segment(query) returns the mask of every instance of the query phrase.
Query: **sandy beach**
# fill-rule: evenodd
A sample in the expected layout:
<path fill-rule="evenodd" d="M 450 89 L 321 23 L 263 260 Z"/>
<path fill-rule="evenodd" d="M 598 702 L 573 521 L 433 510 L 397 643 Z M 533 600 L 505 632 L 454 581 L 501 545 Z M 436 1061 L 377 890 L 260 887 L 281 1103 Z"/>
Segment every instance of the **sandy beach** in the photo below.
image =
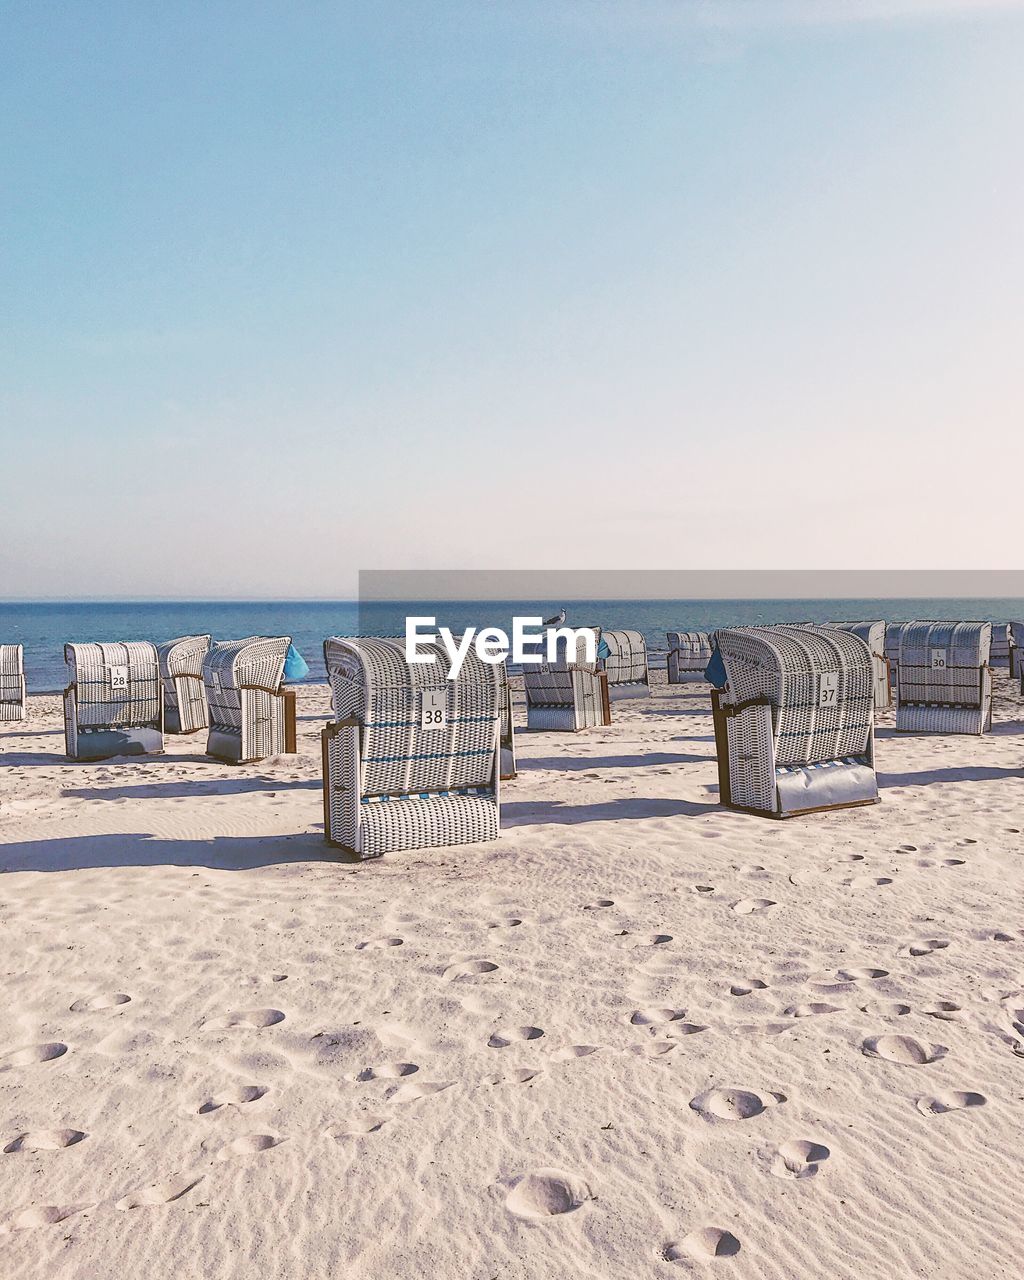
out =
<path fill-rule="evenodd" d="M 679 1275 L 957 1280 L 1020 1276 L 1024 1111 L 1024 730 L 1019 695 L 998 673 L 995 732 L 983 738 L 894 737 L 888 712 L 877 734 L 880 806 L 774 822 L 719 808 L 707 687 L 656 687 L 651 698 L 614 707 L 615 724 L 586 734 L 521 734 L 519 778 L 505 786 L 499 842 L 396 855 L 360 866 L 323 845 L 319 731 L 329 711 L 326 686 L 301 688 L 299 754 L 233 769 L 203 756 L 204 738 L 168 738 L 164 756 L 81 764 L 64 759 L 59 699 L 31 696 L 28 721 L 0 729 L 0 973 L 0 1274 L 6 1278 L 341 1277 L 351 1280 L 622 1280 Z"/>

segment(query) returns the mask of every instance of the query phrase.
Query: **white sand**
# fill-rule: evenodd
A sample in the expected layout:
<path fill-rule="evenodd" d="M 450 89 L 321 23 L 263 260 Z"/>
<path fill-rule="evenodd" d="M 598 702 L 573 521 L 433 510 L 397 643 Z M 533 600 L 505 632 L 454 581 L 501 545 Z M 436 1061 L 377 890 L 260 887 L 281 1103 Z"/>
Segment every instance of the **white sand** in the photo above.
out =
<path fill-rule="evenodd" d="M 965 1280 L 1021 1276 L 1024 1217 L 1024 728 L 1019 701 L 1001 676 L 996 732 L 987 738 L 878 738 L 883 805 L 777 823 L 719 809 L 707 693 L 690 687 L 617 709 L 614 727 L 582 735 L 522 735 L 520 779 L 506 786 L 503 839 L 489 845 L 400 854 L 360 866 L 338 860 L 322 843 L 319 740 L 327 690 L 301 692 L 301 755 L 236 769 L 203 758 L 203 738 L 168 739 L 167 755 L 138 762 L 67 763 L 57 698 L 31 698 L 29 722 L 0 730 L 0 1276 L 82 1278 L 343 1277 L 347 1280 L 553 1280 L 674 1276 Z"/>

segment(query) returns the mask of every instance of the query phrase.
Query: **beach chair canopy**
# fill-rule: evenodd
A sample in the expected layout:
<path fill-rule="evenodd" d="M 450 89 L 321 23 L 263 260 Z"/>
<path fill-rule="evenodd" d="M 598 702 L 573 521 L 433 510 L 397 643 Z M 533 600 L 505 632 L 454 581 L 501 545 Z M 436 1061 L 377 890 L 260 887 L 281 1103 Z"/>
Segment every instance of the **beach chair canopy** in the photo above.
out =
<path fill-rule="evenodd" d="M 252 637 L 213 644 L 204 658 L 203 675 L 209 718 L 208 754 L 235 763 L 249 762 L 294 749 L 294 695 L 282 690 L 283 669 L 291 637 Z"/>
<path fill-rule="evenodd" d="M 162 691 L 156 646 L 149 642 L 116 642 L 112 643 L 67 643 L 64 649 L 68 683 L 64 694 L 65 726 L 67 753 L 73 758 L 99 759 L 121 754 L 141 754 L 159 752 L 163 749 Z"/>
<path fill-rule="evenodd" d="M 482 661 L 471 648 L 455 680 L 449 680 L 450 658 L 442 645 L 419 644 L 420 653 L 431 656 L 428 662 L 408 663 L 403 639 L 332 637 L 325 642 L 324 655 L 336 721 L 324 731 L 325 824 L 329 841 L 369 858 L 397 849 L 453 844 L 496 838 L 498 830 L 499 739 L 502 677 L 497 666 Z"/>
<path fill-rule="evenodd" d="M 614 699 L 628 697 L 639 697 L 647 695 L 650 691 L 647 649 L 645 639 L 640 632 L 632 630 L 605 630 L 600 633 L 608 650 L 603 662 L 603 669 L 607 676 L 609 696 Z"/>
<path fill-rule="evenodd" d="M 875 683 L 874 694 L 876 709 L 886 708 L 891 705 L 891 689 L 888 658 L 885 651 L 887 625 L 881 620 L 874 621 L 832 621 L 826 624 L 830 628 L 848 631 L 857 636 L 865 642 L 872 656 Z"/>
<path fill-rule="evenodd" d="M 209 726 L 203 675 L 203 663 L 211 645 L 211 636 L 207 634 L 182 637 L 157 645 L 164 696 L 165 732 L 185 735 L 198 731 Z"/>
<path fill-rule="evenodd" d="M 23 648 L 21 644 L 0 644 L 0 722 L 20 721 L 25 715 L 26 690 L 23 661 Z"/>
<path fill-rule="evenodd" d="M 727 804 L 781 816 L 818 809 L 877 801 L 873 756 L 874 672 L 867 644 L 852 632 L 812 627 L 780 626 L 722 629 L 716 636 L 727 684 L 714 695 L 720 776 Z"/>

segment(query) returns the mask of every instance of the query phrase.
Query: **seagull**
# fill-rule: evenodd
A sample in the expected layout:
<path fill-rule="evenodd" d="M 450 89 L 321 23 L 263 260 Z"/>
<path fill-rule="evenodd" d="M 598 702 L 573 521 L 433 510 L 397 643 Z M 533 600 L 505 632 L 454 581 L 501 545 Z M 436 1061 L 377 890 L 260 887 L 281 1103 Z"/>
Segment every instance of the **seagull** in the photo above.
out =
<path fill-rule="evenodd" d="M 546 627 L 555 626 L 560 626 L 566 621 L 566 611 L 563 606 L 558 615 L 552 617 L 544 621 L 542 625 Z"/>

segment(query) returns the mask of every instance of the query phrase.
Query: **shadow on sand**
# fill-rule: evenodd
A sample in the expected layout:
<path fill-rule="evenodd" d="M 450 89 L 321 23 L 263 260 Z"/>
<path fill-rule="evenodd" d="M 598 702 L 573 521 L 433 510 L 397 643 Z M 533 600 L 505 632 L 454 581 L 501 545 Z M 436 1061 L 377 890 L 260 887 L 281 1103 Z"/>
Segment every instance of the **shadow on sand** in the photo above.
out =
<path fill-rule="evenodd" d="M 358 860 L 326 845 L 320 832 L 278 836 L 221 836 L 210 839 L 167 839 L 150 834 L 134 833 L 80 836 L 10 843 L 0 847 L 0 872 L 57 872 L 82 869 L 176 866 L 224 870 L 249 870 L 260 867 L 300 862 L 354 863 Z"/>

